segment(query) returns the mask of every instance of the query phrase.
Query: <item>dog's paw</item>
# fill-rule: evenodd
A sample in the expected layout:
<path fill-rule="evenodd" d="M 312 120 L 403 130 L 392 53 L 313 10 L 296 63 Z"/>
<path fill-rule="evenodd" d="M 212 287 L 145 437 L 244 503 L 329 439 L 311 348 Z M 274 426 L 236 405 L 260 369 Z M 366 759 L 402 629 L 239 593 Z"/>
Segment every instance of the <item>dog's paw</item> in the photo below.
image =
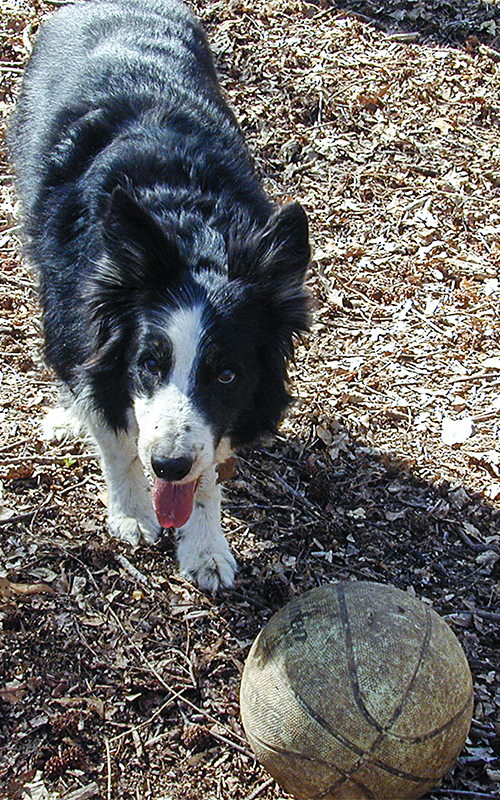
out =
<path fill-rule="evenodd" d="M 110 534 L 116 538 L 123 540 L 134 546 L 138 545 L 142 538 L 149 544 L 156 542 L 162 530 L 160 525 L 149 520 L 145 521 L 141 521 L 133 517 L 117 514 L 109 515 L 108 522 L 108 527 Z"/>
<path fill-rule="evenodd" d="M 85 434 L 82 426 L 75 417 L 71 410 L 62 406 L 56 406 L 48 412 L 42 422 L 42 436 L 44 440 L 51 442 L 60 442 L 67 437 L 80 437 Z"/>
<path fill-rule="evenodd" d="M 212 549 L 208 549 L 183 553 L 181 544 L 178 549 L 179 565 L 181 575 L 189 581 L 195 584 L 203 591 L 214 596 L 220 588 L 228 588 L 233 587 L 237 564 L 224 538 Z"/>

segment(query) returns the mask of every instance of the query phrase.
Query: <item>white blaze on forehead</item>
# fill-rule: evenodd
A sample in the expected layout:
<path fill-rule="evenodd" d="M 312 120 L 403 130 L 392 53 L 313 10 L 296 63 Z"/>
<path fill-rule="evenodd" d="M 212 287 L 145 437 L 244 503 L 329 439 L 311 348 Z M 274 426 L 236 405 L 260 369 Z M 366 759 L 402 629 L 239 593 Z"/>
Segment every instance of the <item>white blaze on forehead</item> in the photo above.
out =
<path fill-rule="evenodd" d="M 188 308 L 181 308 L 173 312 L 166 332 L 172 344 L 173 367 L 169 382 L 176 386 L 182 393 L 187 394 L 190 378 L 197 355 L 203 330 L 203 308 L 199 306 Z"/>

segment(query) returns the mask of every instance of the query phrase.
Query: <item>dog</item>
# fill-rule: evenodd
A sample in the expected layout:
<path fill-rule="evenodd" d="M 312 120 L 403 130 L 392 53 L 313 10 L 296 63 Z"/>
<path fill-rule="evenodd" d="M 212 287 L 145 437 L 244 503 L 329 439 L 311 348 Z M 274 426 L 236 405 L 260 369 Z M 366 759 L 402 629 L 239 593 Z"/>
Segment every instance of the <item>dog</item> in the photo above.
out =
<path fill-rule="evenodd" d="M 307 216 L 298 203 L 276 206 L 264 193 L 235 117 L 223 99 L 205 34 L 190 11 L 178 0 L 89 0 L 57 11 L 41 28 L 24 79 L 8 137 L 22 209 L 27 255 L 39 275 L 46 359 L 62 383 L 61 407 L 49 413 L 48 423 L 56 431 L 72 417 L 80 421 L 97 445 L 108 490 L 108 524 L 111 534 L 132 544 L 155 542 L 163 529 L 174 528 L 180 572 L 209 594 L 232 585 L 237 565 L 222 531 L 217 467 L 237 449 L 275 430 L 290 400 L 286 373 L 296 335 L 308 328 L 308 302 L 304 279 L 310 256 Z"/>

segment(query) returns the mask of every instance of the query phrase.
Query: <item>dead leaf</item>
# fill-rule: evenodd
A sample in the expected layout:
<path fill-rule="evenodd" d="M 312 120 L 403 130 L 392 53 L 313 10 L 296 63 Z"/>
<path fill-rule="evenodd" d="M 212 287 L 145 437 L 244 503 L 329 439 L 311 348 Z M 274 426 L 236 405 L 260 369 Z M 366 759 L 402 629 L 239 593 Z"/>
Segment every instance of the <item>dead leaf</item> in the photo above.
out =
<path fill-rule="evenodd" d="M 370 113 L 375 113 L 376 110 L 383 107 L 382 97 L 387 93 L 389 86 L 383 86 L 378 93 L 360 93 L 357 98 L 359 103 Z"/>
<path fill-rule="evenodd" d="M 5 687 L 0 689 L 0 699 L 8 703 L 15 704 L 22 701 L 26 693 L 26 688 L 25 684 L 18 684 L 16 681 L 11 684 L 7 684 Z"/>
<path fill-rule="evenodd" d="M 19 797 L 24 786 L 36 776 L 36 769 L 32 769 L 18 774 L 7 783 L 7 792 L 8 796 L 14 798 Z"/>
<path fill-rule="evenodd" d="M 55 702 L 56 702 L 64 707 L 71 708 L 77 708 L 82 706 L 82 705 L 94 711 L 103 719 L 106 717 L 106 710 L 105 703 L 95 696 L 83 697 L 72 697 L 64 696 L 56 699 Z"/>
<path fill-rule="evenodd" d="M 471 417 L 464 417 L 456 419 L 449 417 L 444 417 L 442 421 L 441 438 L 444 444 L 451 446 L 465 442 L 472 436 L 473 430 L 473 421 Z"/>
<path fill-rule="evenodd" d="M 9 508 L 4 506 L 0 506 L 0 520 L 7 520 L 11 518 L 11 517 L 15 515 L 15 511 Z"/>
<path fill-rule="evenodd" d="M 432 126 L 438 130 L 445 135 L 449 133 L 449 132 L 455 128 L 451 121 L 444 118 L 437 118 L 432 122 Z"/>
<path fill-rule="evenodd" d="M 221 483 L 226 480 L 230 479 L 234 477 L 236 473 L 236 469 L 237 461 L 236 457 L 231 457 L 224 462 L 219 464 L 218 464 L 216 469 L 217 473 L 217 483 Z"/>
<path fill-rule="evenodd" d="M 28 596 L 47 593 L 56 593 L 54 588 L 44 583 L 24 584 L 18 583 L 14 583 L 5 578 L 0 578 L 0 594 L 4 597 L 9 598 L 15 595 L 23 595 Z"/>
<path fill-rule="evenodd" d="M 34 472 L 34 466 L 24 464 L 19 466 L 9 468 L 6 476 L 6 480 L 11 481 L 17 481 L 24 480 L 33 476 Z"/>

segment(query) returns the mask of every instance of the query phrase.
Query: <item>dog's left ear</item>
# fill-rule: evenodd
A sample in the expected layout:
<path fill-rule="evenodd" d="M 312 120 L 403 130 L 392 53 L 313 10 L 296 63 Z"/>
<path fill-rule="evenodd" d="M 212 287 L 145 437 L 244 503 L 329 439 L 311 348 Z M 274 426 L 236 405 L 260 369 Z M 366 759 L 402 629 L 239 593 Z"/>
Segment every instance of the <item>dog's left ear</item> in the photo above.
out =
<path fill-rule="evenodd" d="M 229 263 L 229 277 L 261 282 L 277 282 L 288 284 L 302 283 L 310 257 L 307 216 L 299 203 L 292 203 L 275 210 L 263 228 L 255 232 L 244 242 L 240 242 L 231 249 Z"/>
<path fill-rule="evenodd" d="M 307 330 L 309 322 L 310 298 L 304 287 L 304 275 L 310 259 L 307 216 L 301 206 L 295 203 L 281 207 L 273 213 L 263 228 L 229 250 L 229 279 L 239 279 L 254 285 L 258 293 L 260 303 L 277 340 L 280 344 L 280 351 L 287 357 L 291 356 L 293 335 Z"/>
<path fill-rule="evenodd" d="M 310 257 L 310 249 L 308 231 L 308 219 L 303 209 L 297 202 L 282 207 L 271 216 L 260 235 L 257 245 L 256 260 L 261 277 L 270 278 L 276 280 L 290 280 L 302 282 Z"/>

